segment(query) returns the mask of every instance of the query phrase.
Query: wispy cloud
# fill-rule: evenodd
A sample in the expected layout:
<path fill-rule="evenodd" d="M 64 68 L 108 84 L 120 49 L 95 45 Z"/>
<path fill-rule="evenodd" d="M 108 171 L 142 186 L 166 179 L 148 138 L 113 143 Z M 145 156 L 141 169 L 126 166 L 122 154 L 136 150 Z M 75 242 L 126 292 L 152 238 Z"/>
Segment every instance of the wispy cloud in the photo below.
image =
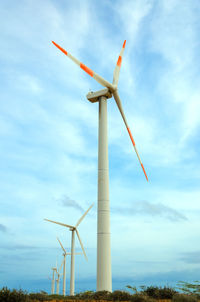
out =
<path fill-rule="evenodd" d="M 66 195 L 64 196 L 60 199 L 62 201 L 62 205 L 66 207 L 70 207 L 78 210 L 81 212 L 84 212 L 84 210 L 82 206 L 76 201 L 70 198 Z"/>
<path fill-rule="evenodd" d="M 147 284 L 150 285 L 154 284 L 157 285 L 164 284 L 165 286 L 168 284 L 181 281 L 185 281 L 198 280 L 199 278 L 199 269 L 182 269 L 178 270 L 172 270 L 165 272 L 160 272 L 144 274 L 140 274 L 140 272 L 136 272 L 135 276 L 131 276 L 131 280 L 140 284 L 137 285 Z"/>
<path fill-rule="evenodd" d="M 145 215 L 155 217 L 162 217 L 168 220 L 173 221 L 178 221 L 187 220 L 186 216 L 185 216 L 178 211 L 170 207 L 166 206 L 161 203 L 151 203 L 147 201 L 136 201 L 138 202 L 133 202 L 133 203 L 132 207 L 126 208 L 113 208 L 112 211 L 119 214 L 126 215 Z"/>
<path fill-rule="evenodd" d="M 17 244 L 3 244 L 5 245 L 1 245 L 0 248 L 0 249 L 13 250 L 27 250 L 38 249 L 38 247 L 29 245 Z"/>
<path fill-rule="evenodd" d="M 0 224 L 0 232 L 7 233 L 8 230 L 6 226 L 2 224 Z"/>
<path fill-rule="evenodd" d="M 181 255 L 180 259 L 181 260 L 186 263 L 195 264 L 200 264 L 200 251 L 193 251 L 195 252 L 190 252 L 182 253 L 182 257 Z"/>

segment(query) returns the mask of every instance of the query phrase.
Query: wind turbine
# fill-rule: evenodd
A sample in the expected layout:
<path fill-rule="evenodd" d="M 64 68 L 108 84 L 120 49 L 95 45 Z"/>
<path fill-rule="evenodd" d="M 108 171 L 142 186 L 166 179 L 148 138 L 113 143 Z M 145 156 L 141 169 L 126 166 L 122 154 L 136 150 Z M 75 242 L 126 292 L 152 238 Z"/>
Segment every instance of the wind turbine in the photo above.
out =
<path fill-rule="evenodd" d="M 59 290 L 60 276 L 60 274 L 61 276 L 60 271 L 64 263 L 64 259 L 62 263 L 63 264 L 61 264 L 59 269 L 57 271 L 56 288 L 56 294 L 59 295 Z"/>
<path fill-rule="evenodd" d="M 63 296 L 65 296 L 66 288 L 66 257 L 67 255 L 71 255 L 71 253 L 67 252 L 66 251 L 63 246 L 60 240 L 59 239 L 58 237 L 57 239 L 64 253 L 63 254 L 64 259 L 63 262 Z M 79 255 L 83 253 L 75 253 L 75 255 Z"/>
<path fill-rule="evenodd" d="M 88 260 L 82 243 L 79 233 L 77 228 L 83 219 L 87 214 L 94 204 L 92 204 L 88 209 L 81 217 L 78 221 L 75 226 L 73 226 L 59 222 L 53 221 L 48 219 L 44 219 L 44 220 L 63 226 L 69 228 L 69 229 L 72 233 L 71 242 L 71 265 L 70 284 L 70 295 L 74 295 L 74 274 L 75 268 L 74 270 L 75 256 L 75 232 L 77 236 L 79 241 L 84 255 L 86 260 Z"/>
<path fill-rule="evenodd" d="M 65 296 L 66 286 L 66 256 L 71 254 L 72 253 L 67 253 L 59 239 L 58 237 L 57 240 L 58 240 L 60 245 L 64 252 L 63 254 L 64 258 L 63 263 L 63 296 Z"/>
<path fill-rule="evenodd" d="M 109 193 L 108 145 L 107 132 L 107 99 L 113 96 L 117 105 L 128 132 L 138 159 L 147 181 L 148 179 L 146 172 L 142 163 L 133 138 L 132 134 L 128 125 L 126 117 L 123 110 L 121 101 L 118 92 L 118 82 L 124 49 L 125 49 L 126 40 L 125 40 L 118 58 L 114 71 L 112 84 L 103 78 L 85 65 L 56 43 L 52 41 L 53 44 L 89 75 L 94 78 L 97 82 L 107 88 L 96 92 L 89 92 L 86 97 L 91 103 L 99 102 L 99 118 L 98 161 L 98 202 L 97 225 L 97 291 L 106 290 L 112 292 L 111 260 L 110 239 L 110 216 Z"/>
<path fill-rule="evenodd" d="M 56 267 L 53 267 L 52 270 L 53 275 L 52 278 L 51 290 L 51 294 L 54 294 L 55 292 L 55 274 L 57 271 L 57 261 L 56 263 Z"/>

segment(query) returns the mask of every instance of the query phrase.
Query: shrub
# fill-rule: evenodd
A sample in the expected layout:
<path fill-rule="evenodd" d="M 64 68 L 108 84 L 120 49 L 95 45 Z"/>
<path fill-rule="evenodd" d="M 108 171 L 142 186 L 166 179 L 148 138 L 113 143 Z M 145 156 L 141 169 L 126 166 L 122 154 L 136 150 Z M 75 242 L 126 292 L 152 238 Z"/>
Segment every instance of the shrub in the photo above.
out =
<path fill-rule="evenodd" d="M 97 300 L 109 300 L 111 299 L 110 295 L 112 294 L 108 291 L 99 291 L 95 292 L 91 295 L 92 299 Z"/>
<path fill-rule="evenodd" d="M 155 302 L 157 301 L 153 298 L 151 298 L 145 294 L 141 293 L 137 293 L 131 296 L 131 302 Z"/>
<path fill-rule="evenodd" d="M 87 291 L 83 292 L 78 294 L 77 293 L 75 297 L 79 299 L 92 299 L 94 292 L 92 291 Z"/>
<path fill-rule="evenodd" d="M 129 301 L 131 300 L 131 296 L 128 292 L 124 291 L 117 290 L 115 291 L 114 292 L 110 294 L 110 298 L 114 301 Z"/>
<path fill-rule="evenodd" d="M 198 298 L 197 297 L 193 295 L 181 294 L 175 294 L 172 299 L 173 302 L 198 302 Z"/>
<path fill-rule="evenodd" d="M 137 287 L 135 286 L 127 285 L 126 287 L 130 289 L 135 293 L 138 293 Z"/>
<path fill-rule="evenodd" d="M 77 297 L 77 295 L 73 296 L 68 295 L 70 296 L 68 296 L 63 297 L 62 295 L 62 300 L 65 301 L 74 300 L 78 300 L 81 298 Z"/>
<path fill-rule="evenodd" d="M 146 294 L 150 297 L 158 299 L 172 299 L 172 297 L 178 292 L 171 288 L 167 287 L 161 288 L 163 287 L 157 287 L 152 286 L 144 288 L 142 292 Z"/>
<path fill-rule="evenodd" d="M 63 300 L 63 295 L 53 294 L 52 294 L 48 296 L 50 301 L 53 300 L 57 300 L 55 301 L 59 300 Z M 74 295 L 73 298 L 75 301 Z M 45 298 L 46 300 L 45 301 L 49 299 L 46 299 L 47 297 Z"/>
<path fill-rule="evenodd" d="M 183 281 L 179 281 L 178 286 L 177 288 L 181 290 L 183 293 L 190 294 L 195 294 L 199 296 L 200 298 L 200 283 L 199 281 L 195 281 L 192 283 L 187 282 Z"/>
<path fill-rule="evenodd" d="M 28 297 L 27 293 L 22 291 L 23 290 L 15 290 L 15 289 L 11 291 L 6 287 L 3 287 L 0 291 L 0 302 L 26 302 L 28 301 Z"/>

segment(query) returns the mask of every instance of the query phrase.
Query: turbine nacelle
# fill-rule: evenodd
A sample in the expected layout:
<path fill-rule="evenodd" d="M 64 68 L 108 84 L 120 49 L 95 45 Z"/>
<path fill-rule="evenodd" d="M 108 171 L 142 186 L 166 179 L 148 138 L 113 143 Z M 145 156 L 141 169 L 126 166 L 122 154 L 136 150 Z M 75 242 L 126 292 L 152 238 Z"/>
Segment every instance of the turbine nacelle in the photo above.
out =
<path fill-rule="evenodd" d="M 89 101 L 93 103 L 98 102 L 100 97 L 103 96 L 105 96 L 107 99 L 112 98 L 112 92 L 107 88 L 94 92 L 92 91 L 87 94 L 86 96 Z"/>

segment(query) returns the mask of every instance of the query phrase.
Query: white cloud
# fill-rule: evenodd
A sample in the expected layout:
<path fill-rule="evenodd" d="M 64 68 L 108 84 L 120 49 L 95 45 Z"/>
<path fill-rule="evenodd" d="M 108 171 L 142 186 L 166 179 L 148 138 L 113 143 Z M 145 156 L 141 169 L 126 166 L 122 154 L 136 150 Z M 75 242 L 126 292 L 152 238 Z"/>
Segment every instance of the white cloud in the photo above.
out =
<path fill-rule="evenodd" d="M 152 35 L 150 41 L 151 49 L 162 54 L 166 60 L 168 60 L 176 72 L 182 71 L 189 65 L 193 62 L 194 58 L 196 43 L 195 43 L 197 36 L 195 20 L 196 14 L 197 13 L 192 5 L 185 1 L 184 3 L 178 0 L 171 2 L 161 1 L 155 9 L 154 15 L 151 24 Z"/>
<path fill-rule="evenodd" d="M 129 207 L 122 208 L 124 207 L 118 208 L 113 208 L 113 212 L 123 215 L 132 215 L 130 216 L 139 215 L 146 215 L 152 217 L 162 217 L 165 219 L 172 221 L 178 221 L 187 220 L 186 216 L 185 216 L 176 210 L 165 205 L 161 203 L 151 203 L 147 201 L 136 201 L 138 202 L 133 202 L 133 203 L 132 207 L 127 208 Z"/>
<path fill-rule="evenodd" d="M 123 2 L 125 1 L 118 1 L 115 7 L 117 14 L 118 14 L 116 18 L 118 21 L 120 25 L 121 29 L 126 35 L 130 45 L 133 47 L 136 40 L 141 30 L 141 25 L 144 20 L 144 19 L 151 11 L 151 9 L 153 4 L 150 0 L 134 1 L 134 2 L 130 0 L 130 1 Z"/>

